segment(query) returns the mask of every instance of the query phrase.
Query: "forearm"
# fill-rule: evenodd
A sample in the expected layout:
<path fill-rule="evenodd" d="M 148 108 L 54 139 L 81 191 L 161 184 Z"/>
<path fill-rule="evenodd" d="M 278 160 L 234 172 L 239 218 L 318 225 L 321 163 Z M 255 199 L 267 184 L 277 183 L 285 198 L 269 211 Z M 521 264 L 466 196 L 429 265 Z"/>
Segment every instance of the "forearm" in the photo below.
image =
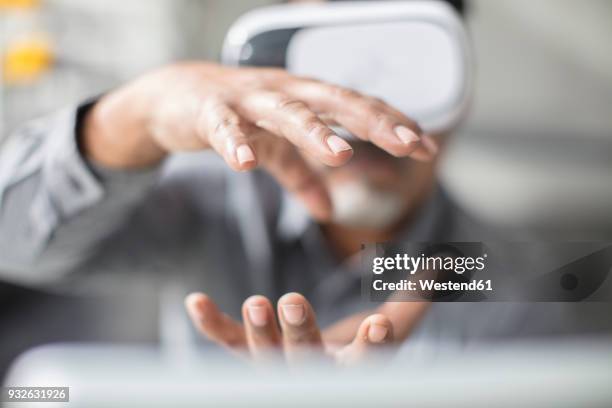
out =
<path fill-rule="evenodd" d="M 57 279 L 85 260 L 110 233 L 120 228 L 124 218 L 142 198 L 155 180 L 155 171 L 95 174 L 85 158 L 80 154 L 76 141 L 76 125 L 75 108 L 40 120 L 37 124 L 18 131 L 0 153 L 0 250 L 0 270 L 6 280 L 33 284 Z"/>

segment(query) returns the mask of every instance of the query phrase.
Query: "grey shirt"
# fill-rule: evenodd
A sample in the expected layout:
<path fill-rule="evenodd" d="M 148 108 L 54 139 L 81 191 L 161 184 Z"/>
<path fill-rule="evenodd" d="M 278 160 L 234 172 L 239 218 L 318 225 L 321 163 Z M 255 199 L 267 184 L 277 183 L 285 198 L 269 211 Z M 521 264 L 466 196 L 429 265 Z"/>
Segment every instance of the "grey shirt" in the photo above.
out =
<path fill-rule="evenodd" d="M 87 106 L 79 108 L 71 108 L 29 124 L 12 137 L 0 153 L 0 271 L 3 280 L 55 289 L 78 291 L 139 292 L 160 291 L 169 311 L 164 324 L 174 325 L 184 317 L 181 297 L 192 291 L 203 291 L 211 295 L 223 309 L 237 317 L 243 299 L 256 293 L 275 299 L 289 291 L 300 291 L 312 302 L 321 324 L 326 325 L 350 313 L 373 306 L 360 298 L 360 278 L 349 261 L 340 264 L 330 253 L 317 225 L 310 220 L 301 206 L 284 193 L 268 175 L 262 172 L 234 173 L 213 155 L 204 153 L 177 155 L 158 168 L 139 172 L 124 172 L 104 169 L 87 162 L 80 153 L 76 137 L 80 114 Z M 566 304 L 459 303 L 434 305 L 410 341 L 416 346 L 419 341 L 429 347 L 436 342 L 463 344 L 473 340 L 594 331 L 607 333 L 608 325 L 588 324 L 589 306 L 581 306 L 568 315 Z M 491 235 L 457 208 L 440 187 L 421 209 L 416 221 L 403 232 L 401 239 L 419 241 L 485 241 Z"/>

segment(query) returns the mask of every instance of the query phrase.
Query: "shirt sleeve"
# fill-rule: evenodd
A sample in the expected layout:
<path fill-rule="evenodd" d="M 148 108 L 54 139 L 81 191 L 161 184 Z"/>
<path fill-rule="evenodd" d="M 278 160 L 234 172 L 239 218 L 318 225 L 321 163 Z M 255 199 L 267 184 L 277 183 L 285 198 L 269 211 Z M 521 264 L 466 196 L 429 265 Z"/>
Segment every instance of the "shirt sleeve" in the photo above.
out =
<path fill-rule="evenodd" d="M 0 149 L 0 277 L 6 280 L 28 284 L 38 284 L 56 280 L 92 255 L 101 242 L 120 227 L 135 205 L 139 203 L 157 180 L 158 167 L 141 171 L 113 171 L 90 163 L 80 153 L 77 140 L 80 117 L 93 103 L 88 103 L 77 107 L 72 107 L 30 123 L 13 134 Z"/>

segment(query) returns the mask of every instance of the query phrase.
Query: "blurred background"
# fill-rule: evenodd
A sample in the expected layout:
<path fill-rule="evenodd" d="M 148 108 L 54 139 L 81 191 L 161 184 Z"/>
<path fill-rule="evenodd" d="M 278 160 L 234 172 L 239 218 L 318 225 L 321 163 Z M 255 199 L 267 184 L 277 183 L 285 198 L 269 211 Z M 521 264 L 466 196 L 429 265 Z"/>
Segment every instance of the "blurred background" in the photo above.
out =
<path fill-rule="evenodd" d="M 469 0 L 466 20 L 476 53 L 477 75 L 472 111 L 451 144 L 443 165 L 443 182 L 459 202 L 474 215 L 491 223 L 529 229 L 546 238 L 579 240 L 611 240 L 612 234 L 612 54 L 609 43 L 612 38 L 612 2 L 605 0 L 574 1 L 570 0 L 505 0 L 499 1 Z M 223 37 L 230 24 L 246 10 L 275 2 L 271 0 L 0 0 L 0 149 L 8 134 L 25 121 L 110 89 L 151 68 L 182 58 L 218 60 Z M 95 301 L 52 295 L 0 283 L 0 327 L 5 335 L 0 337 L 0 375 L 13 355 L 33 345 L 51 341 L 78 340 L 81 325 L 91 325 L 93 316 L 105 316 L 94 322 L 98 330 L 87 335 L 98 340 L 156 341 L 157 337 L 158 302 L 152 299 L 125 308 L 121 303 L 98 305 Z M 130 322 L 135 319 L 141 322 L 136 329 Z M 108 315 L 115 319 L 105 326 Z"/>

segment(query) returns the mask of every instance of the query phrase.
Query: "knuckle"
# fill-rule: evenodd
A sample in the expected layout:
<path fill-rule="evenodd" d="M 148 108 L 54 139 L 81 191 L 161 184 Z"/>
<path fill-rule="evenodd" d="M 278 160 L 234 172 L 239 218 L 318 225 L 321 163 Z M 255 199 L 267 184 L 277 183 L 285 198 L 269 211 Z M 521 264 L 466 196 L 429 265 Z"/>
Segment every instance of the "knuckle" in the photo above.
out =
<path fill-rule="evenodd" d="M 375 105 L 386 105 L 386 103 L 382 98 L 373 96 L 367 96 L 366 99 L 371 103 Z"/>
<path fill-rule="evenodd" d="M 289 113 L 296 113 L 301 111 L 307 107 L 303 102 L 296 99 L 291 98 L 283 96 L 284 97 L 279 97 L 276 103 L 276 108 L 280 110 L 285 111 Z"/>
<path fill-rule="evenodd" d="M 329 128 L 325 125 L 318 121 L 313 118 L 308 121 L 305 125 L 306 130 L 308 138 L 320 142 L 324 142 L 327 137 L 329 136 L 330 132 Z"/>
<path fill-rule="evenodd" d="M 390 116 L 383 112 L 377 110 L 372 113 L 372 127 L 375 132 L 381 129 L 386 128 L 393 126 L 394 122 Z"/>
<path fill-rule="evenodd" d="M 380 111 L 374 111 L 372 116 L 374 120 L 378 123 L 388 121 L 388 115 Z"/>
<path fill-rule="evenodd" d="M 239 122 L 236 117 L 224 117 L 219 120 L 215 123 L 214 130 L 215 134 L 217 132 L 226 131 L 234 127 L 238 126 Z"/>
<path fill-rule="evenodd" d="M 365 102 L 369 105 L 370 109 L 377 110 L 383 110 L 387 105 L 387 103 L 382 99 L 377 97 L 367 96 L 369 97 L 365 97 Z"/>
<path fill-rule="evenodd" d="M 331 90 L 332 95 L 338 98 L 345 99 L 349 99 L 360 98 L 361 94 L 357 91 L 339 86 L 333 86 L 332 85 Z"/>

